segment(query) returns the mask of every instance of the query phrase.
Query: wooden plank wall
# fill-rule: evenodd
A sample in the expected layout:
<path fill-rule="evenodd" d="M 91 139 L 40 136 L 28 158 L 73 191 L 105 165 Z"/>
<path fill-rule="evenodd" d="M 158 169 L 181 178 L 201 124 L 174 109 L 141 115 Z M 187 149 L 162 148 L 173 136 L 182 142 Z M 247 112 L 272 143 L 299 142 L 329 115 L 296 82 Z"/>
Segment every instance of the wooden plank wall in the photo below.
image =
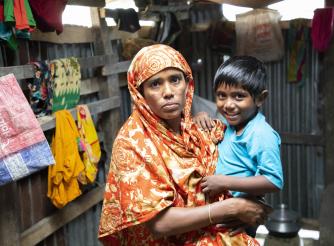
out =
<path fill-rule="evenodd" d="M 100 20 L 97 9 L 92 9 L 96 12 L 95 21 L 95 27 L 90 30 L 91 34 L 87 35 L 88 29 L 80 29 L 85 33 L 79 43 L 74 44 L 68 43 L 74 37 L 59 37 L 65 44 L 61 43 L 58 39 L 52 42 L 52 37 L 45 42 L 45 34 L 39 34 L 34 37 L 34 41 L 24 41 L 20 42 L 19 52 L 14 53 L 5 48 L 1 47 L 0 76 L 13 72 L 24 90 L 25 86 L 25 79 L 33 78 L 33 65 L 25 65 L 32 61 L 60 58 L 72 56 L 78 57 L 81 65 L 82 79 L 80 103 L 87 103 L 94 119 L 99 119 L 101 127 L 99 133 L 109 156 L 113 140 L 120 126 L 120 112 L 121 94 L 119 88 L 119 74 L 126 72 L 129 65 L 128 61 L 119 62 L 117 51 L 119 42 L 111 42 L 109 31 L 105 24 L 104 20 Z M 0 245 L 66 245 L 66 239 L 64 229 L 65 225 L 97 204 L 101 202 L 104 190 L 103 185 L 95 184 L 87 188 L 84 194 L 61 210 L 56 209 L 46 196 L 47 190 L 47 168 L 40 171 L 18 181 L 0 187 Z M 52 134 L 55 126 L 54 116 L 38 118 L 42 128 L 49 139 Z M 99 177 L 103 179 L 109 163 L 108 159 L 101 168 Z M 75 111 L 71 110 L 72 114 L 75 118 Z M 75 33 L 80 33 L 79 27 Z M 104 183 L 104 179 L 97 182 Z M 95 236 L 92 240 L 97 241 Z"/>

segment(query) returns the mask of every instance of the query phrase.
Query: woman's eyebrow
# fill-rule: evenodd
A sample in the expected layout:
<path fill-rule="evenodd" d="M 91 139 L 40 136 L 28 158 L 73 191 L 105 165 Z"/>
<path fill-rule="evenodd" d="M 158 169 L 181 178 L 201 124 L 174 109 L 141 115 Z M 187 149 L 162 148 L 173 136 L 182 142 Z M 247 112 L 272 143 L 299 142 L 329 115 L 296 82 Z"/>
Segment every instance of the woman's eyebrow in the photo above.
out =
<path fill-rule="evenodd" d="M 181 72 L 179 73 L 180 72 L 176 72 L 172 74 L 168 77 L 175 77 L 182 78 L 182 74 L 183 75 Z"/>
<path fill-rule="evenodd" d="M 162 79 L 159 77 L 157 78 L 151 78 L 146 81 L 149 83 L 158 82 Z"/>

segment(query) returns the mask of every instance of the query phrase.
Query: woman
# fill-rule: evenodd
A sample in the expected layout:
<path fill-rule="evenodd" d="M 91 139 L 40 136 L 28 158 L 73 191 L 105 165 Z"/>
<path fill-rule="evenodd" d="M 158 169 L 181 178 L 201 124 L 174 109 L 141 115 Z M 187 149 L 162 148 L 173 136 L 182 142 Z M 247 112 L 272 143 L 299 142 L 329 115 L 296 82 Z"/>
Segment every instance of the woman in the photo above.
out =
<path fill-rule="evenodd" d="M 267 212 L 263 205 L 241 198 L 232 198 L 220 201 L 213 201 L 209 204 L 200 188 L 200 182 L 203 177 L 214 173 L 217 157 L 216 143 L 222 138 L 224 127 L 217 121 L 215 128 L 209 133 L 201 131 L 191 120 L 190 113 L 194 87 L 191 71 L 187 63 L 180 53 L 168 46 L 162 45 L 153 45 L 144 48 L 134 57 L 128 72 L 128 85 L 134 104 L 134 109 L 132 114 L 121 129 L 114 143 L 112 158 L 106 189 L 99 230 L 99 238 L 106 245 L 211 245 L 257 245 L 257 242 L 243 233 L 230 237 L 226 228 L 214 225 L 218 223 L 228 223 L 239 226 L 246 223 L 254 225 L 263 222 Z"/>

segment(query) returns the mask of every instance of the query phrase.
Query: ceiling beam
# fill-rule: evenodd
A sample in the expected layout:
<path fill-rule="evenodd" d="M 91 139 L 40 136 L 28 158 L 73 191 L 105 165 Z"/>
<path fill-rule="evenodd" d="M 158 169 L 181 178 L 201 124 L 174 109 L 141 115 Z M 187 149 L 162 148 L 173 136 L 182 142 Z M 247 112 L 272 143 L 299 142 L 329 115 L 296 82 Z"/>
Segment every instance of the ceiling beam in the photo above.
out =
<path fill-rule="evenodd" d="M 256 8 L 262 8 L 274 3 L 276 3 L 281 1 L 283 0 L 261 0 L 263 1 L 255 0 L 208 0 L 208 1 L 221 4 L 228 4 L 245 7 Z"/>

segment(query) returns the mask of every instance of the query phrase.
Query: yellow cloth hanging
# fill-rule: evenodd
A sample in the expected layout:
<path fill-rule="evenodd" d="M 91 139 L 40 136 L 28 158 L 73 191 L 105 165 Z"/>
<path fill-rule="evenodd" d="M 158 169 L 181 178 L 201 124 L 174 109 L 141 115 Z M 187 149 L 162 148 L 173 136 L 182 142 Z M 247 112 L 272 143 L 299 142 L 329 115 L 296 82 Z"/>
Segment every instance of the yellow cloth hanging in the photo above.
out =
<path fill-rule="evenodd" d="M 77 178 L 80 172 L 84 171 L 84 165 L 80 157 L 77 143 L 79 138 L 79 134 L 74 120 L 70 112 L 66 110 L 62 110 L 55 113 L 56 121 L 56 130 L 52 142 L 52 152 L 56 161 L 55 165 L 49 167 L 48 178 L 48 196 L 56 207 L 61 208 L 81 194 L 81 192 Z"/>
<path fill-rule="evenodd" d="M 79 134 L 81 139 L 82 149 L 83 149 L 82 158 L 85 168 L 84 172 L 79 177 L 79 181 L 83 184 L 91 183 L 94 182 L 98 170 L 97 165 L 100 159 L 101 155 L 101 151 L 98 136 L 95 129 L 94 123 L 88 108 L 86 105 L 77 105 L 77 117 L 78 121 L 77 122 Z"/>

